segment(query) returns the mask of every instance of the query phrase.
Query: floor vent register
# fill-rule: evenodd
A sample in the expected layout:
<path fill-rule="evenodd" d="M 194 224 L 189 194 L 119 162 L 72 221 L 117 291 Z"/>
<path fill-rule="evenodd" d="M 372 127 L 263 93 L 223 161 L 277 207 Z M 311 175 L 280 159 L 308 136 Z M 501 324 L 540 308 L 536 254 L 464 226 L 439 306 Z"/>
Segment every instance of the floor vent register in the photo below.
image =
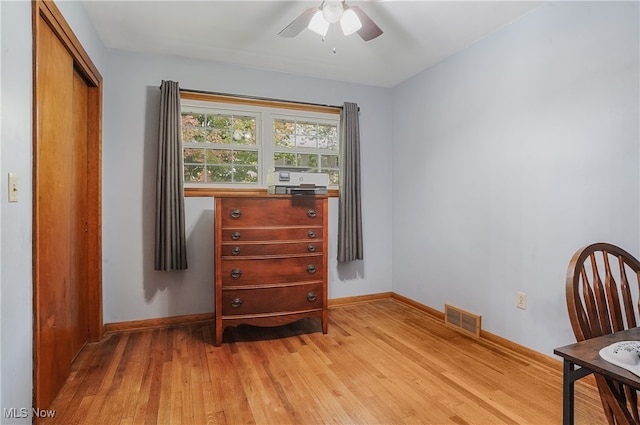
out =
<path fill-rule="evenodd" d="M 446 325 L 457 329 L 468 335 L 476 338 L 480 338 L 481 322 L 481 316 L 471 313 L 451 305 L 445 303 L 445 323 Z"/>

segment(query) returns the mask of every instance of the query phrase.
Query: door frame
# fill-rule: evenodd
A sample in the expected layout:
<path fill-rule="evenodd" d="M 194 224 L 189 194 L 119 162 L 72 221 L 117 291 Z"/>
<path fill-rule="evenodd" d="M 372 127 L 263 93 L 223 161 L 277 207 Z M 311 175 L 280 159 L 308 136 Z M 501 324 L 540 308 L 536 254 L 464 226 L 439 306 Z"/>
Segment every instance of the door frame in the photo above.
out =
<path fill-rule="evenodd" d="M 38 60 L 38 35 L 42 24 L 46 25 L 53 31 L 70 54 L 74 62 L 75 69 L 86 81 L 88 87 L 87 122 L 87 206 L 87 259 L 88 341 L 93 342 L 99 341 L 104 335 L 102 304 L 102 172 L 102 77 L 54 2 L 50 0 L 33 0 L 32 6 L 33 52 L 33 166 L 33 188 L 32 208 L 33 226 L 32 244 L 33 254 L 33 312 L 34 318 L 33 351 L 33 373 L 34 407 L 47 408 L 38 404 L 37 396 L 38 340 L 39 306 L 41 302 L 39 288 L 47 282 L 40 282 L 38 278 L 40 264 L 37 250 L 39 234 L 39 225 L 36 212 L 38 199 L 37 187 L 38 173 L 37 162 L 40 142 L 38 138 L 39 130 L 38 98 L 40 94 L 37 86 Z"/>

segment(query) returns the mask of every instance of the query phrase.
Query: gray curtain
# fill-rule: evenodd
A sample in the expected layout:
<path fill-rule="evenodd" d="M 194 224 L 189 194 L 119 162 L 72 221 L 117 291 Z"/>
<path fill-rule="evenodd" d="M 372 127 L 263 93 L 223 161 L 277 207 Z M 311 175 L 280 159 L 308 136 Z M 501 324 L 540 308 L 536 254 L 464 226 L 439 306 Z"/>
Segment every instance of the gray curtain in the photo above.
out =
<path fill-rule="evenodd" d="M 162 81 L 161 88 L 159 137 L 158 146 L 156 192 L 155 243 L 155 270 L 182 270 L 187 268 L 184 215 L 184 197 L 183 193 L 181 131 L 180 91 L 178 82 L 168 81 Z"/>
<path fill-rule="evenodd" d="M 354 103 L 345 102 L 341 114 L 340 147 L 340 173 L 341 179 L 339 195 L 338 240 L 338 248 L 337 261 L 345 262 L 363 259 L 362 215 L 361 208 L 360 146 L 358 105 Z"/>

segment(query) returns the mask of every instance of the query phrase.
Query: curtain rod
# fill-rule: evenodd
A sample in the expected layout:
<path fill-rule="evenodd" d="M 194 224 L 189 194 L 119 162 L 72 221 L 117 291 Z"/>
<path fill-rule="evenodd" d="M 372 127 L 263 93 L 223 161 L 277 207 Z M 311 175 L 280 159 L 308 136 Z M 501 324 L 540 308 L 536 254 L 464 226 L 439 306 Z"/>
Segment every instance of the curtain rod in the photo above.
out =
<path fill-rule="evenodd" d="M 259 97 L 255 96 L 232 94 L 228 93 L 205 91 L 199 90 L 185 89 L 181 88 L 180 91 L 183 92 L 188 92 L 198 94 L 203 94 L 223 96 L 240 98 L 244 99 L 264 101 L 277 102 L 295 104 L 311 106 L 321 107 L 325 107 L 334 108 L 342 110 L 344 108 L 341 106 L 315 103 L 307 102 L 286 100 L 282 99 Z"/>

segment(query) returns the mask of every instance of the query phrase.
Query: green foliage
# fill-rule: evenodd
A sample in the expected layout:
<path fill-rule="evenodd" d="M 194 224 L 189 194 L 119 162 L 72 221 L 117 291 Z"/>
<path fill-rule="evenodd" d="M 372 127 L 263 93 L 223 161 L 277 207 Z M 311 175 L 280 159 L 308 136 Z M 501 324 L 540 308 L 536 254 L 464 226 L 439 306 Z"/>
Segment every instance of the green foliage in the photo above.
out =
<path fill-rule="evenodd" d="M 255 118 L 245 116 L 225 115 L 219 114 L 215 115 L 199 114 L 186 112 L 182 114 L 182 133 L 183 143 L 233 144 L 246 145 L 256 145 L 256 123 Z"/>

